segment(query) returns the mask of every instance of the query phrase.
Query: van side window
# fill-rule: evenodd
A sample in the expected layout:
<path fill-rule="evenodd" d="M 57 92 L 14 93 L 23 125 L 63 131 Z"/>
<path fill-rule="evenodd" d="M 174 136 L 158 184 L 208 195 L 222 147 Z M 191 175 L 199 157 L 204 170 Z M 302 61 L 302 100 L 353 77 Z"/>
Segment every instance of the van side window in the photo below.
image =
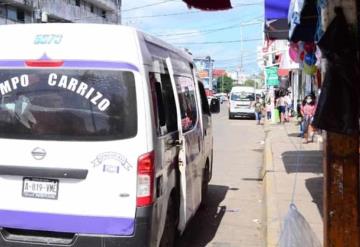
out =
<path fill-rule="evenodd" d="M 155 117 L 157 120 L 157 127 L 159 135 L 164 135 L 168 133 L 173 132 L 177 130 L 177 121 L 176 108 L 173 89 L 171 83 L 170 75 L 166 66 L 166 62 L 161 60 L 157 59 L 154 64 L 156 64 L 155 69 L 153 69 L 157 72 L 150 72 L 149 76 L 151 87 L 152 95 L 152 99 L 154 103 L 154 109 Z"/>
<path fill-rule="evenodd" d="M 165 116 L 164 105 L 162 93 L 161 84 L 157 79 L 155 75 L 155 73 L 151 72 L 149 74 L 149 79 L 151 90 L 151 94 L 153 105 L 153 110 L 155 117 L 155 123 L 157 130 L 158 134 L 162 135 L 163 133 L 167 131 L 162 128 L 166 125 Z"/>
<path fill-rule="evenodd" d="M 182 122 L 183 132 L 186 132 L 190 130 L 195 126 L 197 119 L 197 111 L 195 93 L 195 88 L 194 83 L 192 79 L 188 77 L 175 75 L 175 80 L 178 91 L 179 100 L 181 111 Z"/>
<path fill-rule="evenodd" d="M 168 72 L 164 74 L 161 74 L 161 78 L 164 101 L 165 108 L 166 124 L 168 132 L 173 132 L 177 130 L 177 122 L 176 107 L 173 89 L 171 84 L 171 80 Z"/>
<path fill-rule="evenodd" d="M 206 94 L 205 89 L 202 83 L 200 81 L 198 82 L 200 95 L 201 100 L 202 110 L 204 114 L 211 116 L 211 115 L 208 102 Z"/>

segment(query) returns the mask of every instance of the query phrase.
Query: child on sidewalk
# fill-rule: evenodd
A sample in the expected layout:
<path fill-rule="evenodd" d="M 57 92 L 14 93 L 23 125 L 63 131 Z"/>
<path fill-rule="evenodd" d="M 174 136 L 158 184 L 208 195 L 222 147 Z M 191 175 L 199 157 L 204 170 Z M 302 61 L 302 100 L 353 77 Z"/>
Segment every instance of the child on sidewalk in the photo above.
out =
<path fill-rule="evenodd" d="M 266 110 L 267 120 L 271 120 L 272 115 L 271 111 L 272 111 L 271 103 L 272 102 L 268 101 L 265 108 L 266 108 Z"/>

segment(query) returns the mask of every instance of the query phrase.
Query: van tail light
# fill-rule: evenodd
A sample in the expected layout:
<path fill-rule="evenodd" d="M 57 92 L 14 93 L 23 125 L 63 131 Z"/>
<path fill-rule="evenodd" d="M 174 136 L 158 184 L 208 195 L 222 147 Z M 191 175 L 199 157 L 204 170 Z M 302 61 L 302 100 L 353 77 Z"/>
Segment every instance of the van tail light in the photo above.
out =
<path fill-rule="evenodd" d="M 154 151 L 141 155 L 138 159 L 137 182 L 137 207 L 142 207 L 150 205 L 153 203 L 154 180 L 154 174 L 155 170 L 154 165 Z"/>
<path fill-rule="evenodd" d="M 63 66 L 64 62 L 65 61 L 59 60 L 26 60 L 25 63 L 28 67 L 59 67 Z"/>

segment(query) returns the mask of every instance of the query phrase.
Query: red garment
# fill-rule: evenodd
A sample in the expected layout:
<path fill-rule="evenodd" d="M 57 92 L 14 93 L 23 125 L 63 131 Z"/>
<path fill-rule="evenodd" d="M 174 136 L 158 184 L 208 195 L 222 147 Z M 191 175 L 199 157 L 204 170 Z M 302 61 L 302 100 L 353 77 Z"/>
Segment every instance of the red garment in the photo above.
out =
<path fill-rule="evenodd" d="M 305 104 L 304 106 L 301 106 L 301 110 L 304 116 L 306 116 L 313 117 L 315 113 L 316 107 L 316 105 Z"/>
<path fill-rule="evenodd" d="M 232 8 L 230 0 L 183 0 L 184 2 L 188 4 L 189 8 L 193 7 L 196 8 L 203 10 L 210 11 L 225 10 L 230 9 Z"/>

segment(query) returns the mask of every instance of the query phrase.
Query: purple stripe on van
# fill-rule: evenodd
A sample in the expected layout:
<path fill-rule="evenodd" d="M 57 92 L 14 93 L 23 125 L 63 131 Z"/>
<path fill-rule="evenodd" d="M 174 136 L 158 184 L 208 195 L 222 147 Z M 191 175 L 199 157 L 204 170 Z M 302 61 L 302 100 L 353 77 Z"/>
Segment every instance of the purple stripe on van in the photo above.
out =
<path fill-rule="evenodd" d="M 44 213 L 27 212 L 4 210 L 0 210 L 0 227 L 5 227 L 19 229 L 51 231 L 60 232 L 89 234 L 112 235 L 117 235 L 128 236 L 133 234 L 134 230 L 134 219 L 126 218 L 105 217 L 87 216 L 68 215 Z"/>
<path fill-rule="evenodd" d="M 13 67 L 11 68 L 15 67 L 17 68 L 21 67 L 25 67 L 25 62 L 22 60 L 0 60 L 0 67 Z"/>
<path fill-rule="evenodd" d="M 140 71 L 138 67 L 132 64 L 124 62 L 114 61 L 109 61 L 87 60 L 63 60 L 64 64 L 59 68 L 96 68 L 117 69 L 125 69 L 135 71 Z M 26 60 L 0 60 L 0 67 L 13 68 L 23 68 L 27 67 L 25 61 Z M 40 59 L 37 61 L 52 61 L 50 60 Z M 35 61 L 37 60 L 33 60 L 31 61 Z"/>

